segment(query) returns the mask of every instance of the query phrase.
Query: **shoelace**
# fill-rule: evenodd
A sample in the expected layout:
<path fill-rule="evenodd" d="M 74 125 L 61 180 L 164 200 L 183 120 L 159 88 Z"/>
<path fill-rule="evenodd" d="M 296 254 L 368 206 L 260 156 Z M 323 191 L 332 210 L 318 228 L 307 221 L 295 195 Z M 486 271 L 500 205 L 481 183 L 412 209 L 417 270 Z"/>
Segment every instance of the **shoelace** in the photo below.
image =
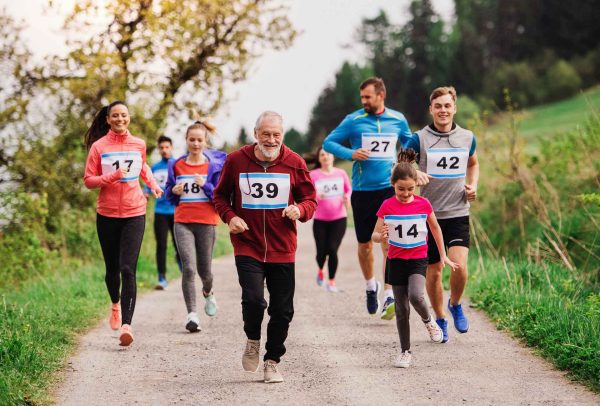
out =
<path fill-rule="evenodd" d="M 277 372 L 277 370 L 276 365 L 278 364 L 272 363 L 265 363 L 265 370 L 270 370 L 272 372 Z"/>
<path fill-rule="evenodd" d="M 245 351 L 245 355 L 254 355 L 258 353 L 259 352 L 259 348 L 258 344 L 254 343 L 248 343 Z"/>

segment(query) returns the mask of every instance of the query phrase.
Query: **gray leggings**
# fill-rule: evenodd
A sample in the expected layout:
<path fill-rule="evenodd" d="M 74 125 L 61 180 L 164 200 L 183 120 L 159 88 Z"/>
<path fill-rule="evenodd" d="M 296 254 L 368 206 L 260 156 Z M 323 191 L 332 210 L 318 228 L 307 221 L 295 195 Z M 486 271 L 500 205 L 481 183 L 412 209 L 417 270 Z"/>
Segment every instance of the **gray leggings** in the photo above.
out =
<path fill-rule="evenodd" d="M 408 285 L 392 285 L 395 303 L 396 322 L 402 351 L 410 350 L 410 325 L 409 321 L 410 309 L 409 301 L 425 323 L 430 319 L 429 311 L 424 296 L 425 277 L 420 274 L 413 274 L 408 277 Z"/>
<path fill-rule="evenodd" d="M 175 223 L 174 228 L 175 238 L 178 250 L 182 263 L 182 287 L 184 298 L 188 312 L 196 312 L 196 302 L 195 275 L 197 272 L 203 282 L 203 291 L 206 295 L 212 291 L 213 283 L 213 277 L 211 269 L 212 256 L 215 239 L 215 226 L 213 225 L 194 223 Z"/>

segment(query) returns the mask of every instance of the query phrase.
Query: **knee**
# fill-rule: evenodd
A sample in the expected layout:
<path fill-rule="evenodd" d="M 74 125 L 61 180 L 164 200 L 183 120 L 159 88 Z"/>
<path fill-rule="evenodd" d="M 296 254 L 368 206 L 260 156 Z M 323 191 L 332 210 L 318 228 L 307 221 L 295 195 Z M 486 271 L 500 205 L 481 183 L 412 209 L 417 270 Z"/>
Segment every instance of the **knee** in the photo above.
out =
<path fill-rule="evenodd" d="M 422 294 L 412 294 L 409 296 L 409 300 L 413 307 L 416 307 L 423 304 L 424 302 L 424 295 Z"/>
<path fill-rule="evenodd" d="M 367 257 L 373 254 L 373 248 L 372 243 L 359 243 L 358 246 L 358 253 L 359 257 Z"/>
<path fill-rule="evenodd" d="M 441 280 L 442 272 L 443 268 L 443 264 L 440 260 L 440 262 L 433 264 L 429 265 L 426 272 L 426 277 L 428 281 L 434 281 Z"/>

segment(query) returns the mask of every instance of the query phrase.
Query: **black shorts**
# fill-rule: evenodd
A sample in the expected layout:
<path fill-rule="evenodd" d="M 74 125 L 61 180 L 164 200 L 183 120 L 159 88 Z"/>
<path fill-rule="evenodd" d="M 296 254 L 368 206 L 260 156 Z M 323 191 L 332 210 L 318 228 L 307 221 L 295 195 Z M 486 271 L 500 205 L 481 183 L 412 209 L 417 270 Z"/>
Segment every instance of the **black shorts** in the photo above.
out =
<path fill-rule="evenodd" d="M 461 246 L 469 248 L 470 242 L 469 216 L 460 217 L 445 219 L 437 219 L 443 235 L 444 241 L 446 247 Z M 429 264 L 435 264 L 441 260 L 435 240 L 429 230 L 428 235 L 428 252 Z"/>
<path fill-rule="evenodd" d="M 407 286 L 408 282 L 409 276 L 415 274 L 419 274 L 425 277 L 428 264 L 428 258 L 414 259 L 390 258 L 386 258 L 385 283 L 395 286 Z"/>
<path fill-rule="evenodd" d="M 391 187 L 372 191 L 353 191 L 351 195 L 351 202 L 353 213 L 354 225 L 357 239 L 359 243 L 366 243 L 370 241 L 377 221 L 377 212 L 381 206 L 384 200 L 394 196 L 394 189 Z"/>

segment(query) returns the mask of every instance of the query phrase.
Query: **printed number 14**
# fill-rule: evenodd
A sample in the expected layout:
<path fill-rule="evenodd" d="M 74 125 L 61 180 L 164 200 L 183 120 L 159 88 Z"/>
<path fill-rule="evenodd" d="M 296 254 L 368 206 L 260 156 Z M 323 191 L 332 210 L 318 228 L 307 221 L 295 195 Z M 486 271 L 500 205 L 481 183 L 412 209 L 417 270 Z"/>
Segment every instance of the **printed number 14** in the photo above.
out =
<path fill-rule="evenodd" d="M 417 225 L 415 224 L 413 224 L 409 229 L 406 234 L 409 236 L 413 236 L 411 237 L 416 238 L 418 237 Z M 403 238 L 402 231 L 402 225 L 398 225 L 396 228 L 395 226 L 395 230 L 398 231 L 399 238 Z"/>

